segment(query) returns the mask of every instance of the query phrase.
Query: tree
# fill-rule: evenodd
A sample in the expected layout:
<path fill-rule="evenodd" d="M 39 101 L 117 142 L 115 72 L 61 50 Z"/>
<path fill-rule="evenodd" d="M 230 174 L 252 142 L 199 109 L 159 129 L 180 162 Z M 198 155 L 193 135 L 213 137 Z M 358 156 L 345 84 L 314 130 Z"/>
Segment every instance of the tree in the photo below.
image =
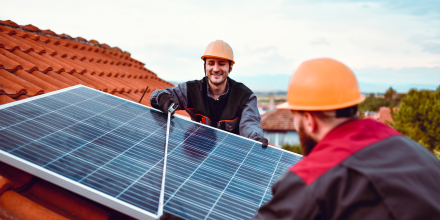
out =
<path fill-rule="evenodd" d="M 302 155 L 303 154 L 302 149 L 300 144 L 293 144 L 291 145 L 287 143 L 283 144 L 281 148 L 292 152 L 297 153 Z"/>
<path fill-rule="evenodd" d="M 375 97 L 375 95 L 373 94 L 369 94 L 371 95 L 368 95 L 364 101 L 365 102 L 360 103 L 359 108 L 359 109 L 361 112 L 370 111 L 379 111 L 380 107 L 387 107 L 393 102 L 387 99 Z"/>
<path fill-rule="evenodd" d="M 422 90 L 418 91 L 414 89 L 410 90 L 402 100 L 398 111 L 393 114 L 394 123 L 390 125 L 400 132 L 416 141 L 434 153 L 440 160 L 440 85 L 439 88 L 435 91 Z"/>
<path fill-rule="evenodd" d="M 384 95 L 384 97 L 388 99 L 392 99 L 394 95 L 395 93 L 396 95 L 396 92 L 391 86 L 386 92 Z"/>

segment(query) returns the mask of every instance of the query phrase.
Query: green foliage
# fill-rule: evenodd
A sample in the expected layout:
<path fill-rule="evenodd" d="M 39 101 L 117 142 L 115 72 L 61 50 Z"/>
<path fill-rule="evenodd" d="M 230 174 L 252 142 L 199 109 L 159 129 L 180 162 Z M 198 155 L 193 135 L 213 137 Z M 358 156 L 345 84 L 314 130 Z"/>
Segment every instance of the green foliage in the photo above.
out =
<path fill-rule="evenodd" d="M 391 86 L 386 92 L 384 95 L 385 98 L 390 99 L 392 98 L 395 93 L 396 95 L 396 92 Z"/>
<path fill-rule="evenodd" d="M 414 89 L 409 91 L 405 97 L 403 98 L 398 111 L 393 114 L 394 123 L 390 125 L 400 132 L 416 141 L 431 151 L 436 153 L 440 160 L 440 86 L 435 92 L 424 90 L 418 91 Z"/>
<path fill-rule="evenodd" d="M 395 100 L 391 100 L 379 97 L 375 97 L 375 95 L 374 94 L 370 94 L 370 95 L 366 97 L 365 101 L 359 104 L 359 109 L 361 112 L 370 111 L 379 111 L 380 107 L 389 107 L 392 103 Z"/>
<path fill-rule="evenodd" d="M 300 144 L 294 144 L 290 145 L 287 143 L 286 143 L 281 146 L 283 150 L 284 149 L 295 153 L 301 154 L 302 156 L 303 152 Z"/>

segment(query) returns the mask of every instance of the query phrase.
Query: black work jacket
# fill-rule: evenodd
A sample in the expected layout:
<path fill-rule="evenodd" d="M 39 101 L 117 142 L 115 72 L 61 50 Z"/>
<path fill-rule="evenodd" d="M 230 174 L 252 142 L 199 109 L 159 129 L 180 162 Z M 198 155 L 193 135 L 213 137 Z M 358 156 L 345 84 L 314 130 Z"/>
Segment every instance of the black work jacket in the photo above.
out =
<path fill-rule="evenodd" d="M 391 219 L 401 220 L 410 219 L 440 219 L 440 161 L 426 149 L 388 126 L 370 119 L 365 119 L 348 122 L 334 129 L 322 140 L 317 144 L 310 154 L 292 167 L 273 186 L 273 198 L 266 204 L 261 207 L 254 219 L 320 219 L 324 220 L 349 219 L 357 220 L 362 219 L 370 219 L 374 220 Z"/>

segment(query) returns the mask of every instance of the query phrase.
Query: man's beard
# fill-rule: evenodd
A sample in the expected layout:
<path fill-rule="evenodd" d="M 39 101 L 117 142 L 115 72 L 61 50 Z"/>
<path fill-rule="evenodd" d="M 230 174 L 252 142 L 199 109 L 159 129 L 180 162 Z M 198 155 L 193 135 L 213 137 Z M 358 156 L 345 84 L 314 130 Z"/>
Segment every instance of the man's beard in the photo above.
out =
<path fill-rule="evenodd" d="M 224 79 L 220 82 L 213 82 L 211 79 L 211 77 L 208 77 L 209 80 L 213 85 L 218 86 L 224 83 L 227 79 L 227 77 L 223 78 Z M 212 77 L 212 74 L 211 75 Z"/>
<path fill-rule="evenodd" d="M 317 143 L 311 136 L 306 133 L 304 127 L 302 123 L 299 123 L 299 128 L 298 133 L 302 148 L 304 152 L 303 153 L 304 156 L 307 156 L 312 150 L 316 145 Z"/>

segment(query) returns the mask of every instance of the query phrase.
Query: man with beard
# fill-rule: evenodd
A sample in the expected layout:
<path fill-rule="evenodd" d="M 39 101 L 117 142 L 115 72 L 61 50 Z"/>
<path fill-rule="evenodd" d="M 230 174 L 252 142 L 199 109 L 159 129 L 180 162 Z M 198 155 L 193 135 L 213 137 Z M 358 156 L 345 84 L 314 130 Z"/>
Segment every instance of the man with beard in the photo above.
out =
<path fill-rule="evenodd" d="M 255 140 L 263 143 L 263 147 L 267 147 L 268 141 L 263 136 L 263 131 L 260 124 L 261 118 L 257 106 L 257 99 L 253 92 L 243 84 L 235 81 L 228 77 L 234 65 L 233 52 L 231 47 L 225 42 L 221 40 L 216 40 L 208 45 L 203 56 L 201 57 L 204 62 L 205 77 L 200 80 L 190 81 L 180 84 L 176 87 L 159 90 L 155 90 L 152 94 L 150 100 L 153 107 L 166 113 L 171 103 L 175 103 L 179 105 L 178 109 L 187 111 L 193 120 L 201 123 Z"/>
<path fill-rule="evenodd" d="M 361 103 L 365 98 L 360 92 L 355 76 L 349 68 L 340 62 L 330 59 L 317 59 L 303 62 L 290 79 L 286 103 L 277 107 L 292 110 L 294 115 L 294 125 L 299 134 L 304 154 L 303 159 L 291 167 L 272 187 L 273 198 L 259 209 L 254 219 L 355 219 L 440 219 L 440 163 L 436 157 L 425 148 L 401 134 L 389 126 L 370 119 L 358 119 L 357 104 Z"/>

